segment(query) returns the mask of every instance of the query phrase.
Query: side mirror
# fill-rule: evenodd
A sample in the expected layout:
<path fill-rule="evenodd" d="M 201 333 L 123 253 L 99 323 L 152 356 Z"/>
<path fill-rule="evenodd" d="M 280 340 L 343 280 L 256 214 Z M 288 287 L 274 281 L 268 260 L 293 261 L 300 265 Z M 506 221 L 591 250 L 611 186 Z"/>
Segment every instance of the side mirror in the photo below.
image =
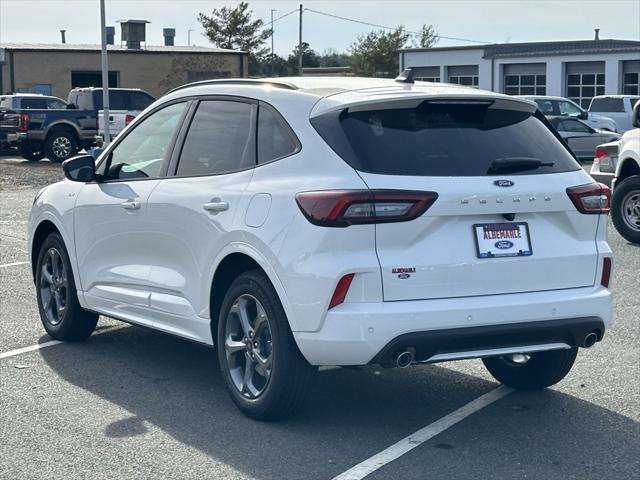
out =
<path fill-rule="evenodd" d="M 632 126 L 635 128 L 640 128 L 640 100 L 636 103 L 632 113 Z"/>
<path fill-rule="evenodd" d="M 94 158 L 88 155 L 81 155 L 68 159 L 61 164 L 66 178 L 72 181 L 81 182 L 88 182 L 95 179 L 95 163 Z"/>

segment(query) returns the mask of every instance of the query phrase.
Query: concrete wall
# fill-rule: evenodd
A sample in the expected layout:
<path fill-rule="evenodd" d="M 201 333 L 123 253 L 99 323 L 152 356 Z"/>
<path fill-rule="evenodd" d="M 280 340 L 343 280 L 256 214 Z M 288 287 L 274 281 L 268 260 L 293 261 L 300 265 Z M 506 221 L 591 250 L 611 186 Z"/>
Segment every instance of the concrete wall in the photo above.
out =
<path fill-rule="evenodd" d="M 173 88 L 187 83 L 195 77 L 200 77 L 210 75 L 224 77 L 246 77 L 248 68 L 247 56 L 233 53 L 207 53 L 147 52 L 138 52 L 109 52 L 109 71 L 119 71 L 119 87 L 128 88 L 140 88 L 158 97 Z M 100 52 L 24 51 L 13 51 L 14 79 L 14 86 L 16 90 L 20 88 L 32 88 L 38 84 L 52 84 L 52 95 L 65 99 L 72 87 L 71 78 L 71 71 L 100 71 Z M 2 67 L 2 85 L 3 93 L 11 90 L 10 52 L 6 50 L 5 63 Z"/>
<path fill-rule="evenodd" d="M 482 48 L 471 48 L 462 50 L 457 50 L 425 52 L 404 52 L 404 68 L 415 66 L 439 66 L 441 73 L 441 81 L 446 82 L 446 74 L 448 66 L 457 65 L 479 65 L 479 88 L 499 92 L 503 92 L 503 84 L 502 73 L 506 64 L 517 63 L 546 63 L 547 88 L 546 94 L 552 96 L 566 96 L 565 73 L 565 65 L 569 62 L 605 61 L 605 94 L 622 94 L 622 62 L 628 60 L 638 60 L 638 54 L 634 53 L 551 56 L 501 58 L 493 60 L 493 84 L 491 75 L 492 65 L 492 60 L 483 58 L 484 52 Z"/>

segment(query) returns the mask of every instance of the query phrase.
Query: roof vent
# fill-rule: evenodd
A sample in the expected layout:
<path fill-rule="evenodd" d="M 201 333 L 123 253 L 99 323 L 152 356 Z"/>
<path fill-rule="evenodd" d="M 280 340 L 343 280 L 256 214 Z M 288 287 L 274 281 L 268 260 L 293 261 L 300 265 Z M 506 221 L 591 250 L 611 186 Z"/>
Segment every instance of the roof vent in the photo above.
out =
<path fill-rule="evenodd" d="M 115 26 L 106 26 L 106 43 L 109 45 L 114 45 L 115 30 Z"/>
<path fill-rule="evenodd" d="M 600 41 L 599 34 L 600 29 L 599 28 L 595 28 L 594 30 L 595 34 L 594 40 L 596 41 Z"/>
<path fill-rule="evenodd" d="M 175 28 L 164 28 L 163 31 L 164 41 L 164 45 L 167 46 L 174 46 L 174 40 L 176 33 L 176 32 Z"/>
<path fill-rule="evenodd" d="M 64 44 L 66 43 L 66 30 L 62 29 L 60 30 L 61 38 L 61 43 Z"/>
<path fill-rule="evenodd" d="M 142 41 L 146 44 L 146 24 L 151 22 L 145 20 L 123 19 L 118 21 L 121 25 L 121 42 L 126 42 L 127 49 L 140 49 Z"/>

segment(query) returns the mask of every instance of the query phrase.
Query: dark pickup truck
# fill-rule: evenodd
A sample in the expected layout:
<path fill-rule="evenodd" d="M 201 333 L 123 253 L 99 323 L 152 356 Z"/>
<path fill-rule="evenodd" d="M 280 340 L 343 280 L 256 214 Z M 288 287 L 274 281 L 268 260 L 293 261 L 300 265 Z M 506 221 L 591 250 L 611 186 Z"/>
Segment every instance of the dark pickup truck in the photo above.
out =
<path fill-rule="evenodd" d="M 11 94 L 0 96 L 0 144 L 17 147 L 24 158 L 31 161 L 36 161 L 46 157 L 55 162 L 61 162 L 75 155 L 78 150 L 102 145 L 102 138 L 98 136 L 96 112 L 69 108 L 66 102 L 56 97 L 33 94 Z"/>

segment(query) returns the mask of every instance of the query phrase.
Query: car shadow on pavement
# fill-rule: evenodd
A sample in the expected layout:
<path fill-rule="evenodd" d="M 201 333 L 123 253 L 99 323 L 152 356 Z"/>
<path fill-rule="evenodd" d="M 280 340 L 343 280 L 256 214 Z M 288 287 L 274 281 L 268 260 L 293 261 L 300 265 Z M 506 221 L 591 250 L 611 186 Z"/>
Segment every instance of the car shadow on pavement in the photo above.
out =
<path fill-rule="evenodd" d="M 199 450 L 216 462 L 221 462 L 258 479 L 287 478 L 323 479 L 331 478 L 409 434 L 447 414 L 495 387 L 495 383 L 437 366 L 387 370 L 376 368 L 328 370 L 319 374 L 306 408 L 294 419 L 282 422 L 262 423 L 245 418 L 235 407 L 227 393 L 212 349 L 136 327 L 127 327 L 93 337 L 85 343 L 62 345 L 40 351 L 42 358 L 64 380 L 124 409 L 131 415 L 106 425 L 94 435 L 110 438 L 144 437 L 149 426 L 160 429 L 180 443 Z M 595 438 L 589 445 L 607 442 L 637 426 L 633 421 L 602 408 L 557 392 L 545 392 L 547 403 L 561 402 L 567 416 L 579 418 L 573 434 Z M 474 444 L 489 445 L 501 429 L 493 422 L 486 425 L 473 439 Z M 602 451 L 579 451 L 581 455 L 591 458 Z M 575 442 L 562 444 L 562 448 L 581 449 Z M 562 432 L 556 432 L 554 441 L 562 442 Z M 437 456 L 432 455 L 429 461 L 440 463 Z M 520 412 L 508 410 L 505 418 Z M 546 422 L 544 415 L 536 421 Z"/>

